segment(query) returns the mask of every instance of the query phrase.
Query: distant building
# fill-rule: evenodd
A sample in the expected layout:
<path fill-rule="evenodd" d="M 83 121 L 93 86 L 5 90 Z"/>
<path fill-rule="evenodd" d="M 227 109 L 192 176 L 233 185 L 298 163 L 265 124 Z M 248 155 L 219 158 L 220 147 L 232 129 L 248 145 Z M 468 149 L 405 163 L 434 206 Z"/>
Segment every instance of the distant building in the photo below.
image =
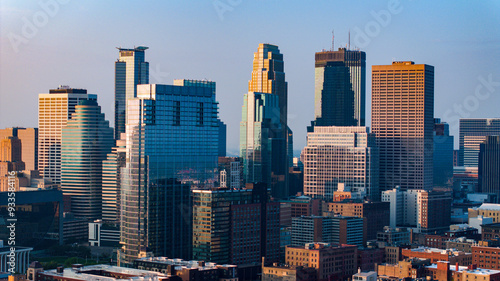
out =
<path fill-rule="evenodd" d="M 317 280 L 328 280 L 329 277 L 332 280 L 343 280 L 351 277 L 357 270 L 357 246 L 351 245 L 334 245 L 326 243 L 310 243 L 300 247 L 286 247 L 286 264 L 290 266 L 308 266 L 317 269 Z"/>
<path fill-rule="evenodd" d="M 469 219 L 471 218 L 475 218 L 479 216 L 492 218 L 494 223 L 500 222 L 500 204 L 483 203 L 480 207 L 470 208 L 468 210 L 468 215 Z"/>
<path fill-rule="evenodd" d="M 389 226 L 385 226 L 383 231 L 377 232 L 377 242 L 380 247 L 391 246 L 406 245 L 410 243 L 411 237 L 411 233 L 405 228 L 393 228 Z"/>
<path fill-rule="evenodd" d="M 276 265 L 262 266 L 262 281 L 317 281 L 317 270 L 313 268 L 309 267 L 296 266 L 292 266 L 282 265 L 284 266 Z"/>
<path fill-rule="evenodd" d="M 51 89 L 48 94 L 39 94 L 38 123 L 39 132 L 38 139 L 38 167 L 40 175 L 58 185 L 61 183 L 61 151 L 62 129 L 72 117 L 80 100 L 90 100 L 97 101 L 97 95 L 87 94 L 87 89 L 73 89 L 68 86 L 61 86 L 57 89 Z"/>
<path fill-rule="evenodd" d="M 16 127 L 12 128 L 0 129 L 0 140 L 5 138 L 12 137 L 17 137 L 21 141 L 22 151 L 22 157 L 21 161 L 25 163 L 25 169 L 29 171 L 34 170 L 38 170 L 38 128 L 23 128 Z"/>
<path fill-rule="evenodd" d="M 30 262 L 30 253 L 34 248 L 15 246 L 13 247 L 9 245 L 4 245 L 4 241 L 0 239 L 0 272 L 18 273 L 25 274 L 28 269 Z M 14 260 L 14 264 L 9 263 Z M 12 269 L 14 272 L 8 271 Z"/>
<path fill-rule="evenodd" d="M 416 278 L 424 278 L 427 276 L 426 271 L 426 266 L 428 266 L 432 263 L 427 259 L 411 259 L 403 261 L 399 261 L 395 264 L 384 264 L 378 265 L 377 269 L 378 275 L 379 280 L 402 280 L 405 278 L 412 280 L 420 280 Z"/>
<path fill-rule="evenodd" d="M 359 272 L 355 274 L 352 276 L 352 280 L 357 281 L 377 281 L 377 276 L 378 278 L 377 272 L 373 271 L 369 271 L 367 272 Z"/>
<path fill-rule="evenodd" d="M 414 227 L 416 232 L 423 233 L 431 233 L 440 232 L 442 233 L 448 229 L 451 223 L 451 204 L 452 200 L 450 192 L 430 191 L 410 189 L 405 191 L 395 188 L 395 189 L 382 192 L 382 201 L 386 202 L 390 202 L 390 227 Z"/>
<path fill-rule="evenodd" d="M 220 187 L 224 188 L 228 188 L 237 189 L 244 187 L 243 178 L 243 166 L 241 158 L 237 157 L 224 157 L 218 156 L 218 172 L 219 180 L 218 180 Z"/>
<path fill-rule="evenodd" d="M 500 136 L 486 136 L 484 142 L 480 144 L 479 150 L 478 171 L 478 190 L 479 192 L 496 194 L 497 200 L 496 203 L 500 203 L 498 200 L 500 197 Z"/>
<path fill-rule="evenodd" d="M 349 187 L 354 194 L 361 198 L 366 197 L 377 202 L 380 199 L 379 190 L 378 149 L 376 147 L 374 135 L 370 133 L 367 127 L 325 127 L 315 126 L 314 131 L 307 134 L 307 146 L 303 149 L 301 158 L 304 164 L 304 194 L 329 201 L 333 200 L 334 192 L 338 190 L 338 186 L 342 184 Z"/>
<path fill-rule="evenodd" d="M 121 180 L 122 168 L 125 167 L 126 161 L 126 148 L 125 133 L 122 134 L 122 139 L 116 141 L 115 147 L 113 147 L 111 152 L 107 154 L 106 158 L 102 163 L 102 221 L 120 223 L 121 201 Z"/>
<path fill-rule="evenodd" d="M 478 167 L 479 146 L 484 141 L 486 136 L 500 135 L 500 119 L 478 119 L 460 119 L 459 128 L 459 166 Z"/>
<path fill-rule="evenodd" d="M 449 129 L 449 125 L 445 122 L 441 122 L 441 118 L 434 118 L 433 142 L 434 140 L 433 149 L 433 187 L 447 187 L 452 185 L 453 171 L 453 157 L 454 137 L 450 135 Z"/>
<path fill-rule="evenodd" d="M 107 223 L 100 220 L 96 220 L 96 221 L 89 223 L 89 242 L 88 240 L 90 246 L 105 247 L 110 247 L 119 248 L 120 236 L 120 230 L 116 222 L 112 223 Z"/>
<path fill-rule="evenodd" d="M 365 231 L 367 240 L 373 240 L 377 238 L 377 232 L 383 230 L 385 226 L 389 225 L 390 213 L 389 208 L 390 204 L 386 202 L 374 202 L 355 200 L 345 200 L 342 202 L 336 202 L 324 203 L 323 208 L 323 213 L 332 214 L 338 214 L 344 216 L 353 216 L 366 219 L 366 227 Z"/>
<path fill-rule="evenodd" d="M 433 263 L 440 261 L 447 261 L 453 264 L 457 263 L 460 265 L 467 266 L 473 263 L 473 255 L 469 253 L 462 252 L 451 249 L 441 249 L 422 247 L 411 249 L 403 249 L 402 252 L 403 257 L 407 258 L 411 258 L 428 259 Z"/>
<path fill-rule="evenodd" d="M 473 245 L 472 248 L 472 257 L 473 255 L 472 263 L 476 265 L 480 268 L 489 269 L 500 270 L 500 263 L 498 263 L 498 257 L 500 254 L 500 247 L 485 247 L 477 245 Z"/>

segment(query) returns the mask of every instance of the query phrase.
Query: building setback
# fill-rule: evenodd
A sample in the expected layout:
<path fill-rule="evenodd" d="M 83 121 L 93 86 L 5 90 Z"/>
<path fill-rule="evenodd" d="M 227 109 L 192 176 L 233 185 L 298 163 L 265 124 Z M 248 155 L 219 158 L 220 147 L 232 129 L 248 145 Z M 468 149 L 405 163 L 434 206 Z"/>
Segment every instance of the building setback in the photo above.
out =
<path fill-rule="evenodd" d="M 480 144 L 484 141 L 486 136 L 500 135 L 500 119 L 496 118 L 486 119 L 481 119 L 460 119 L 459 124 L 459 155 L 458 162 L 459 166 L 478 167 L 478 157 Z"/>

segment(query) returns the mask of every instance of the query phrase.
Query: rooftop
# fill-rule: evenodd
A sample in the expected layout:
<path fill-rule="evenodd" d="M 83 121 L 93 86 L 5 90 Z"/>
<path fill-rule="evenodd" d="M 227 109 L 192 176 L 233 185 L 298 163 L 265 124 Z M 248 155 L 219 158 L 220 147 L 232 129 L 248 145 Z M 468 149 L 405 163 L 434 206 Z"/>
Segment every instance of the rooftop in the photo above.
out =
<path fill-rule="evenodd" d="M 168 276 L 162 273 L 150 271 L 136 269 L 120 267 L 108 265 L 93 265 L 77 268 L 67 268 L 63 269 L 62 273 L 58 273 L 57 269 L 44 271 L 42 273 L 49 276 L 69 278 L 77 280 L 87 280 L 114 281 L 118 280 L 157 281 Z M 113 273 L 117 278 L 105 276 L 106 273 Z"/>
<path fill-rule="evenodd" d="M 182 268 L 189 269 L 208 270 L 215 269 L 218 267 L 237 267 L 237 265 L 228 265 L 230 264 L 219 265 L 215 263 L 198 261 L 194 260 L 188 261 L 181 259 L 170 259 L 166 257 L 147 257 L 145 258 L 138 259 L 135 261 L 141 261 L 173 265 L 180 268 L 175 269 L 180 269 Z"/>
<path fill-rule="evenodd" d="M 500 204 L 484 203 L 479 207 L 476 209 L 481 210 L 491 210 L 500 211 Z"/>

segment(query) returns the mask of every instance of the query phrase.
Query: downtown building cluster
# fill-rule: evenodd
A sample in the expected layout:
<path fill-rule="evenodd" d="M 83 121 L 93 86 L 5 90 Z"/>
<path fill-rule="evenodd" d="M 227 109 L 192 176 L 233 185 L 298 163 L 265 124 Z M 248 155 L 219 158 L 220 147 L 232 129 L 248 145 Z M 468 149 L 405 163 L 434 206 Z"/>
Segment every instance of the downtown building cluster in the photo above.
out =
<path fill-rule="evenodd" d="M 371 127 L 366 126 L 366 52 L 344 48 L 315 53 L 315 118 L 307 129 L 307 143 L 299 158 L 293 156 L 293 134 L 287 121 L 288 84 L 285 78 L 285 58 L 276 45 L 260 44 L 254 55 L 252 71 L 241 112 L 239 157 L 226 157 L 226 125 L 220 120 L 215 81 L 180 79 L 169 85 L 149 84 L 149 64 L 145 58 L 147 47 L 121 48 L 115 66 L 115 121 L 113 129 L 105 118 L 94 94 L 64 85 L 40 95 L 38 128 L 13 128 L 0 130 L 0 180 L 2 191 L 6 191 L 8 172 L 17 171 L 16 181 L 22 204 L 38 208 L 26 208 L 19 216 L 41 215 L 40 221 L 52 217 L 46 228 L 33 222 L 38 237 L 22 237 L 27 246 L 55 243 L 86 242 L 93 246 L 112 246 L 116 251 L 117 265 L 144 270 L 162 271 L 164 280 L 253 280 L 258 276 L 264 280 L 347 280 L 360 270 L 377 272 L 384 279 L 431 276 L 438 279 L 473 274 L 476 265 L 493 270 L 500 269 L 500 264 L 486 263 L 480 254 L 470 254 L 497 244 L 498 235 L 485 238 L 467 227 L 449 227 L 468 211 L 468 223 L 480 230 L 482 222 L 497 223 L 480 203 L 500 203 L 500 119 L 464 119 L 460 121 L 460 150 L 454 151 L 448 124 L 434 117 L 434 66 L 398 60 L 388 65 L 372 65 Z M 30 280 L 51 280 L 52 276 L 65 276 L 67 268 L 52 272 L 38 270 Z M 86 274 L 108 271 L 118 274 L 120 268 L 91 268 Z M 462 251 L 449 251 L 449 245 L 460 246 Z M 474 193 L 467 201 L 463 193 Z M 68 270 L 68 278 L 75 278 Z"/>

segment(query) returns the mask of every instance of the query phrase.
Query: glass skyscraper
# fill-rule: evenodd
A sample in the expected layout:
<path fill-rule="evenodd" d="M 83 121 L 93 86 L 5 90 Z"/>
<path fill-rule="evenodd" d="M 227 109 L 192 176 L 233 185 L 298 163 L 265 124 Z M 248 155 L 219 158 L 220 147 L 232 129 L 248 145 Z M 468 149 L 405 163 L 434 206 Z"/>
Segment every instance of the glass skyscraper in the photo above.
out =
<path fill-rule="evenodd" d="M 61 86 L 57 89 L 51 89 L 48 94 L 39 94 L 39 107 L 38 124 L 39 128 L 38 145 L 38 167 L 40 175 L 58 185 L 61 183 L 61 128 L 66 125 L 68 121 L 72 118 L 76 106 L 80 100 L 97 100 L 97 96 L 92 94 L 87 94 L 87 90 L 83 89 L 73 89 L 68 86 Z"/>
<path fill-rule="evenodd" d="M 71 195 L 71 210 L 76 217 L 87 218 L 92 220 L 101 219 L 102 199 L 102 161 L 106 159 L 106 155 L 110 152 L 114 144 L 113 131 L 101 110 L 96 101 L 90 100 L 82 100 L 76 107 L 71 119 L 62 129 L 61 160 L 61 187 L 65 195 Z"/>
<path fill-rule="evenodd" d="M 315 53 L 315 115 L 316 119 L 312 122 L 312 126 L 308 128 L 308 132 L 314 132 L 313 126 L 365 126 L 366 74 L 366 56 L 365 52 L 343 48 L 339 48 L 339 51 L 326 51 Z"/>
<path fill-rule="evenodd" d="M 254 144 L 257 144 L 258 140 L 249 140 L 254 136 L 258 136 L 257 130 L 255 134 L 249 131 L 253 125 L 248 125 L 245 129 L 246 133 L 243 135 L 243 127 L 241 127 L 240 134 L 240 157 L 251 157 L 247 160 L 243 159 L 244 163 L 252 165 L 256 163 L 257 167 L 245 167 L 245 178 L 250 184 L 260 177 L 273 179 L 270 186 L 274 197 L 288 197 L 288 168 L 290 164 L 289 159 L 294 155 L 288 155 L 289 152 L 293 152 L 292 142 L 289 142 L 289 135 L 293 135 L 287 124 L 287 83 L 285 79 L 283 55 L 277 46 L 269 44 L 259 44 L 258 50 L 254 54 L 252 77 L 249 83 L 249 93 L 270 94 L 276 96 L 276 100 L 272 99 L 273 113 L 272 121 L 267 125 L 264 119 L 269 118 L 271 110 L 264 110 L 267 112 L 266 116 L 258 116 L 258 112 L 252 113 L 254 106 L 252 102 L 246 103 L 243 107 L 243 115 L 252 114 L 257 114 L 253 117 L 247 116 L 242 119 L 251 122 L 262 122 L 270 134 L 269 137 L 273 139 L 270 143 L 262 145 L 268 147 L 268 153 L 272 152 L 272 170 L 272 174 L 266 175 L 258 175 L 253 172 L 260 169 L 259 157 L 264 163 L 266 158 L 271 162 L 271 155 L 258 155 L 253 152 Z M 265 137 L 261 137 L 262 141 L 269 142 Z M 245 101 L 248 101 L 249 96 L 245 95 Z M 270 179 L 263 182 L 270 184 Z M 270 102 L 272 98 L 266 98 L 269 102 Z M 244 145 L 249 145 L 248 150 Z M 263 167 L 268 164 L 262 163 Z M 254 148 L 258 149 L 259 144 Z M 273 145 L 272 150 L 269 145 Z"/>
<path fill-rule="evenodd" d="M 137 98 L 129 99 L 127 106 L 126 147 L 126 164 L 122 171 L 121 196 L 121 238 L 120 263 L 129 264 L 135 259 L 149 252 L 157 256 L 166 256 L 174 258 L 190 259 L 192 250 L 192 221 L 191 188 L 202 189 L 212 187 L 217 180 L 218 154 L 218 104 L 215 98 L 215 82 L 190 80 L 176 80 L 173 85 L 163 85 L 151 84 L 138 86 Z"/>
<path fill-rule="evenodd" d="M 262 182 L 267 184 L 271 189 L 272 196 L 279 198 L 288 196 L 288 192 L 283 178 L 279 181 L 274 181 L 273 177 L 284 176 L 288 169 L 288 163 L 283 161 L 286 150 L 286 142 L 282 135 L 283 129 L 280 119 L 279 97 L 276 95 L 265 93 L 250 92 L 244 95 L 244 103 L 242 109 L 242 120 L 240 124 L 240 156 L 242 159 L 244 170 L 244 181 L 247 183 L 253 183 Z"/>
<path fill-rule="evenodd" d="M 434 187 L 446 187 L 452 184 L 453 172 L 453 155 L 454 137 L 449 135 L 449 126 L 446 122 L 441 122 L 441 118 L 434 118 L 434 131 L 433 138 L 434 142 L 433 159 L 433 168 L 434 166 L 433 179 Z"/>
<path fill-rule="evenodd" d="M 120 134 L 125 132 L 126 114 L 126 102 L 128 99 L 136 97 L 137 92 L 136 87 L 139 84 L 149 84 L 149 63 L 145 61 L 145 51 L 149 47 L 140 46 L 133 49 L 116 48 L 119 50 L 119 58 L 115 63 L 115 128 L 114 126 L 116 140 L 120 139 Z"/>
<path fill-rule="evenodd" d="M 500 135 L 500 119 L 497 118 L 493 119 L 482 119 L 479 118 L 475 119 L 460 119 L 459 124 L 459 166 L 478 167 L 478 158 L 480 145 L 485 140 L 487 136 Z"/>

